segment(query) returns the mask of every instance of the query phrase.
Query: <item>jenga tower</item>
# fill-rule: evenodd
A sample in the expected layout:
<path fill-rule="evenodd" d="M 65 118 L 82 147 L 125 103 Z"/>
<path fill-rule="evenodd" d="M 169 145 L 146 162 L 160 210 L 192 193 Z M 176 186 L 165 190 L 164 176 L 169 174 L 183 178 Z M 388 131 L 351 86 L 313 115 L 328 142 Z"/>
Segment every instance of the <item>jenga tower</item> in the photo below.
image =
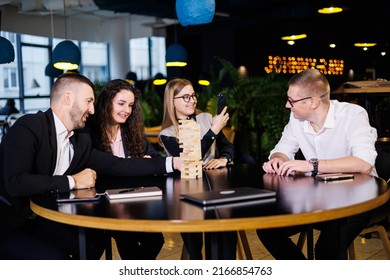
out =
<path fill-rule="evenodd" d="M 201 149 L 200 130 L 200 126 L 195 121 L 191 120 L 179 120 L 179 138 L 180 146 L 183 150 L 179 157 L 183 160 L 183 164 L 181 174 L 181 178 L 195 178 L 202 177 L 202 158 Z"/>

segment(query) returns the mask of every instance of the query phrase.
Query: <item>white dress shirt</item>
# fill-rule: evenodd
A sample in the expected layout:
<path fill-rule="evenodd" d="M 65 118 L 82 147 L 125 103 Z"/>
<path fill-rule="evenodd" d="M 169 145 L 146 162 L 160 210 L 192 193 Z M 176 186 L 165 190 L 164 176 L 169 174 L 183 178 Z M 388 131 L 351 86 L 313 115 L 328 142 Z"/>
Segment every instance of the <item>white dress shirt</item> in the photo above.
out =
<path fill-rule="evenodd" d="M 56 131 L 57 147 L 57 156 L 56 167 L 54 171 L 53 175 L 63 175 L 68 168 L 73 157 L 74 153 L 73 145 L 70 143 L 69 139 L 74 133 L 73 131 L 69 132 L 69 133 L 64 125 L 53 111 L 54 118 L 54 122 Z M 71 176 L 67 176 L 69 181 L 70 189 L 73 189 L 75 182 Z"/>
<path fill-rule="evenodd" d="M 291 112 L 289 123 L 285 127 L 281 138 L 275 148 L 270 152 L 270 156 L 274 153 L 279 152 L 285 154 L 291 161 L 300 147 L 305 159 L 316 158 L 320 160 L 333 159 L 350 156 L 354 156 L 359 158 L 374 166 L 377 153 L 375 149 L 375 143 L 377 139 L 377 133 L 376 129 L 370 126 L 367 111 L 359 105 L 331 100 L 330 107 L 324 124 L 320 131 L 315 132 L 309 121 L 296 119 Z M 376 175 L 375 167 L 372 172 L 372 175 Z"/>

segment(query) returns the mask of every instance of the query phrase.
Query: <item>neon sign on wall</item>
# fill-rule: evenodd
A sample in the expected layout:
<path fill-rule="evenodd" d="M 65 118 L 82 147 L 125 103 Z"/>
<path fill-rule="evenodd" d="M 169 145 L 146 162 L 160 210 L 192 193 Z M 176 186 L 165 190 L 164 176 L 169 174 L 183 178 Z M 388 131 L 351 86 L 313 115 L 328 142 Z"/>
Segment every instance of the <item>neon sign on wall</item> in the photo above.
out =
<path fill-rule="evenodd" d="M 277 72 L 275 73 L 294 74 L 298 73 L 304 70 L 310 68 L 315 68 L 326 75 L 343 75 L 344 69 L 344 60 L 332 59 L 327 60 L 323 58 L 318 59 L 314 58 L 292 57 L 268 56 L 269 65 L 265 69 L 266 73 Z"/>

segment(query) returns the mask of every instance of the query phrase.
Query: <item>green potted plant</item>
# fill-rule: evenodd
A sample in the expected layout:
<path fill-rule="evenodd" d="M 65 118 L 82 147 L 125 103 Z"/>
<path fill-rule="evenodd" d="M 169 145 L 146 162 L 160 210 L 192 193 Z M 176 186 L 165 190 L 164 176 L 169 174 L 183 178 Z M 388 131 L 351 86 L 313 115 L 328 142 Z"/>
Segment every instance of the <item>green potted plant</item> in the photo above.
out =
<path fill-rule="evenodd" d="M 257 161 L 264 161 L 281 136 L 284 126 L 287 124 L 290 112 L 284 108 L 286 101 L 286 91 L 287 81 L 283 76 L 273 73 L 267 75 L 263 77 L 242 77 L 231 63 L 221 58 L 217 58 L 223 67 L 219 74 L 215 76 L 216 80 L 211 80 L 211 86 L 207 88 L 210 97 L 207 103 L 206 110 L 214 115 L 216 111 L 216 97 L 219 92 L 223 92 L 226 96 L 230 115 L 230 124 L 234 126 L 236 130 L 236 139 L 234 143 L 238 152 L 250 155 Z M 222 86 L 222 81 L 228 77 L 233 86 L 226 87 Z"/>

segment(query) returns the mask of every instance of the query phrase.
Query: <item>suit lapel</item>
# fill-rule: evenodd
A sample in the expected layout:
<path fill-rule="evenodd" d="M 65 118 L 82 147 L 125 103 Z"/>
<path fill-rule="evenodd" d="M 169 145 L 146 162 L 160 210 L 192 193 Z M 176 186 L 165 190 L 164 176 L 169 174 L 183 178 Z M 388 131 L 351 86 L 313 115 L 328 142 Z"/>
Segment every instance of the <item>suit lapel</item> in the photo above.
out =
<path fill-rule="evenodd" d="M 56 131 L 54 123 L 54 117 L 51 109 L 49 109 L 44 113 L 46 118 L 48 130 L 49 137 L 50 141 L 49 140 L 51 151 L 52 149 L 52 157 L 51 162 L 53 163 L 51 167 L 51 174 L 53 174 L 55 169 L 57 153 L 57 144 Z"/>

